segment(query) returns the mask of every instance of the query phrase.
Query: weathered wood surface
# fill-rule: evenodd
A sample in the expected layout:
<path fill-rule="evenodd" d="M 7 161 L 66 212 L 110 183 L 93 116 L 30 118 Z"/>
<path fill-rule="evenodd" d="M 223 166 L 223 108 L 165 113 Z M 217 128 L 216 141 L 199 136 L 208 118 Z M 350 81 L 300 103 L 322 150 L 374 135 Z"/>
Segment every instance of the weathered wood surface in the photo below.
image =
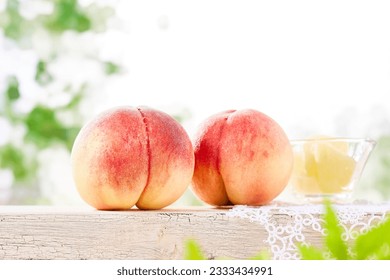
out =
<path fill-rule="evenodd" d="M 100 211 L 89 209 L 79 209 L 44 207 L 28 207 L 4 206 L 0 209 L 0 259 L 173 259 L 183 259 L 183 243 L 189 238 L 194 238 L 200 243 L 208 258 L 222 257 L 241 259 L 247 258 L 266 248 L 264 241 L 268 235 L 263 226 L 257 223 L 253 223 L 246 219 L 226 216 L 228 209 L 205 208 L 173 209 L 167 209 L 156 211 L 141 211 L 137 210 L 121 211 Z M 321 241 L 320 233 L 314 231 L 305 232 L 306 238 L 313 244 L 319 245 Z M 293 219 L 289 215 L 275 214 L 275 220 Z"/>

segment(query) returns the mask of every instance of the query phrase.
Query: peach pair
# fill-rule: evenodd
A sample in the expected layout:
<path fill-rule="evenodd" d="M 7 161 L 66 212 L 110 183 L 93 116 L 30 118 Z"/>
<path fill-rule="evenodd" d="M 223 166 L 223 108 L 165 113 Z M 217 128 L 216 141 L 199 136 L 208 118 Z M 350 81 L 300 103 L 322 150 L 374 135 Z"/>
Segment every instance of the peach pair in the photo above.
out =
<path fill-rule="evenodd" d="M 256 110 L 227 111 L 211 116 L 201 125 L 195 138 L 193 146 L 187 134 L 181 125 L 166 113 L 145 107 L 118 107 L 103 113 L 83 127 L 76 139 L 72 151 L 72 163 L 74 180 L 81 197 L 89 204 L 98 209 L 129 209 L 135 205 L 141 209 L 159 209 L 171 204 L 181 196 L 192 181 L 193 189 L 200 199 L 211 205 L 243 204 L 254 205 L 266 204 L 275 198 L 286 186 L 292 170 L 293 159 L 291 146 L 283 130 L 274 120 Z"/>

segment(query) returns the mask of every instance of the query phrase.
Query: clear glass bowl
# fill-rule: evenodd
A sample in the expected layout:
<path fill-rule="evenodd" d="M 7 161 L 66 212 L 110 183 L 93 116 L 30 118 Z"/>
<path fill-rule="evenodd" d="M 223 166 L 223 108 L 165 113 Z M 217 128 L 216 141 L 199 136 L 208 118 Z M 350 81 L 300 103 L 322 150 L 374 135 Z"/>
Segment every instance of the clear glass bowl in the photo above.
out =
<path fill-rule="evenodd" d="M 290 182 L 294 195 L 307 201 L 312 202 L 321 202 L 326 198 L 334 202 L 345 202 L 350 200 L 354 189 L 363 171 L 369 156 L 376 144 L 375 140 L 367 139 L 339 138 L 320 138 L 316 139 L 295 140 L 291 141 L 294 154 L 294 167 Z"/>

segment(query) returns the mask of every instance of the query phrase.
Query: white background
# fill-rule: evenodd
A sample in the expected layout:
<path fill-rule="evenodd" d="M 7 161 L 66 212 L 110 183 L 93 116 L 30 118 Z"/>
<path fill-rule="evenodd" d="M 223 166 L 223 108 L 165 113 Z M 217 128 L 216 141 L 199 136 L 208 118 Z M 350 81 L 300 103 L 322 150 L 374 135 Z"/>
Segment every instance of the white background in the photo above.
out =
<path fill-rule="evenodd" d="M 263 1 L 199 0 L 195 1 L 163 0 L 78 0 L 83 5 L 99 2 L 114 3 L 118 19 L 111 22 L 107 33 L 98 38 L 91 34 L 66 34 L 60 39 L 66 49 L 71 49 L 75 56 L 66 56 L 49 68 L 56 81 L 47 93 L 38 86 L 34 78 L 38 54 L 44 58 L 49 44 L 41 37 L 35 36 L 34 51 L 12 49 L 0 34 L 0 92 L 4 92 L 8 75 L 17 75 L 23 95 L 28 102 L 18 104 L 21 111 L 29 111 L 37 101 L 48 105 L 62 101 L 63 94 L 49 95 L 70 82 L 76 86 L 85 81 L 92 81 L 94 100 L 83 109 L 92 117 L 103 110 L 116 105 L 145 105 L 174 114 L 183 113 L 190 117 L 182 124 L 192 138 L 197 127 L 207 117 L 222 110 L 252 108 L 268 114 L 282 126 L 290 139 L 303 138 L 318 134 L 339 137 L 378 138 L 390 133 L 390 1 L 378 0 L 333 0 L 323 1 L 285 0 Z M 40 172 L 42 193 L 56 204 L 81 202 L 73 183 L 68 152 L 54 147 L 40 153 L 39 162 L 46 163 Z M 116 62 L 124 67 L 121 75 L 106 80 L 97 62 L 82 64 L 77 53 L 85 50 L 99 50 L 99 58 Z M 0 117 L 0 145 L 15 139 L 21 141 L 24 130 L 15 128 Z M 378 168 L 379 160 L 375 166 L 368 164 L 364 174 L 368 176 L 367 185 L 371 190 L 373 179 L 389 172 Z M 21 13 L 31 16 L 43 0 L 23 0 L 21 4 Z M 13 178 L 10 170 L 0 172 L 2 187 L 8 190 L 12 184 Z M 6 0 L 0 0 L 0 10 L 4 9 Z"/>
<path fill-rule="evenodd" d="M 193 117 L 185 126 L 191 133 L 198 123 L 211 114 L 231 108 L 254 108 L 264 112 L 279 122 L 291 138 L 306 137 L 312 134 L 330 134 L 336 136 L 373 137 L 390 130 L 383 126 L 383 119 L 388 119 L 388 99 L 390 88 L 390 3 L 386 1 L 230 1 L 120 1 L 118 15 L 124 22 L 125 36 L 111 36 L 111 40 L 106 42 L 107 54 L 122 60 L 128 72 L 108 89 L 108 96 L 102 108 L 118 104 L 147 105 L 169 111 L 173 108 L 188 108 Z"/>
<path fill-rule="evenodd" d="M 228 279 L 267 279 L 278 280 L 293 279 L 310 280 L 314 279 L 321 280 L 326 280 L 334 278 L 341 279 L 368 279 L 374 275 L 377 280 L 387 279 L 390 271 L 389 267 L 385 261 L 268 261 L 221 260 L 201 261 L 194 261 L 142 260 L 130 261 L 121 260 L 91 261 L 33 261 L 4 261 L 0 262 L 1 276 L 8 280 L 19 280 L 26 279 L 49 280 L 56 279 L 60 280 L 77 279 L 93 279 L 97 280 L 118 279 L 128 279 L 141 280 L 158 279 L 181 280 Z M 117 269 L 124 267 L 128 269 L 141 267 L 143 269 L 160 267 L 166 269 L 174 267 L 178 269 L 187 269 L 194 268 L 209 272 L 211 267 L 224 266 L 242 267 L 261 266 L 270 267 L 271 265 L 273 276 L 238 275 L 230 276 L 211 276 L 203 273 L 201 276 L 117 276 Z"/>

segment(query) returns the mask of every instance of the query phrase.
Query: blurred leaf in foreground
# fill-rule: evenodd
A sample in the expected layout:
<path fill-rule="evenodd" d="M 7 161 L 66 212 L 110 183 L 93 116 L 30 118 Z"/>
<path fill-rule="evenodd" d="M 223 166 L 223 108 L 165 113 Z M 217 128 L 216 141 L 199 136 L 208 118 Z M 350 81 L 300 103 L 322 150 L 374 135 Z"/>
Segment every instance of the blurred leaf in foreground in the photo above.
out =
<path fill-rule="evenodd" d="M 390 253 L 389 249 L 390 245 L 390 219 L 387 219 L 386 221 L 372 228 L 365 233 L 360 235 L 356 240 L 355 244 L 356 258 L 360 260 L 365 259 L 373 259 L 371 258 L 380 259 L 390 259 Z"/>
<path fill-rule="evenodd" d="M 195 240 L 190 239 L 186 241 L 185 246 L 184 258 L 187 260 L 206 260 L 206 259 L 199 245 Z"/>
<path fill-rule="evenodd" d="M 341 260 L 345 260 L 350 258 L 348 251 L 347 246 L 345 242 L 342 238 L 343 230 L 339 223 L 337 216 L 335 212 L 332 208 L 328 200 L 325 204 L 325 213 L 324 217 L 325 223 L 325 227 L 328 233 L 325 238 L 325 240 L 327 247 L 333 256 L 337 259 Z"/>
<path fill-rule="evenodd" d="M 325 205 L 325 213 L 324 218 L 325 222 L 324 227 L 328 233 L 324 237 L 325 248 L 318 248 L 313 246 L 297 245 L 302 259 L 307 260 L 312 260 L 335 259 L 341 260 L 350 259 L 357 259 L 361 260 L 366 259 L 390 259 L 390 219 L 388 218 L 384 221 L 369 229 L 367 232 L 359 234 L 353 244 L 348 244 L 342 239 L 343 231 L 339 223 L 335 212 L 328 201 Z M 329 257 L 324 256 L 329 255 Z"/>
<path fill-rule="evenodd" d="M 267 260 L 271 259 L 269 255 L 266 251 L 262 251 L 257 254 L 247 259 L 250 260 Z"/>
<path fill-rule="evenodd" d="M 324 229 L 328 232 L 324 237 L 324 248 L 319 248 L 311 245 L 303 244 L 296 244 L 302 260 L 321 260 L 332 259 L 341 260 L 352 259 L 365 260 L 369 259 L 386 260 L 390 260 L 390 219 L 388 218 L 384 221 L 372 227 L 366 232 L 358 235 L 354 243 L 346 243 L 342 238 L 344 232 L 340 225 L 335 211 L 329 202 L 325 202 Z M 206 259 L 200 247 L 196 241 L 189 239 L 185 245 L 185 259 L 192 260 Z M 257 259 L 261 260 L 270 259 L 268 255 L 262 252 L 249 259 L 252 260 Z"/>
<path fill-rule="evenodd" d="M 301 255 L 301 259 L 304 260 L 323 260 L 324 258 L 322 250 L 319 249 L 313 246 L 307 245 L 298 245 L 298 249 Z"/>
<path fill-rule="evenodd" d="M 202 251 L 202 250 L 200 246 L 195 240 L 191 239 L 190 239 L 186 241 L 185 246 L 184 259 L 189 260 L 208 260 Z M 248 260 L 266 260 L 270 259 L 270 258 L 267 252 L 263 251 L 259 252 L 259 253 L 252 257 L 248 258 Z M 220 257 L 217 258 L 220 259 L 226 260 L 226 258 Z"/>

